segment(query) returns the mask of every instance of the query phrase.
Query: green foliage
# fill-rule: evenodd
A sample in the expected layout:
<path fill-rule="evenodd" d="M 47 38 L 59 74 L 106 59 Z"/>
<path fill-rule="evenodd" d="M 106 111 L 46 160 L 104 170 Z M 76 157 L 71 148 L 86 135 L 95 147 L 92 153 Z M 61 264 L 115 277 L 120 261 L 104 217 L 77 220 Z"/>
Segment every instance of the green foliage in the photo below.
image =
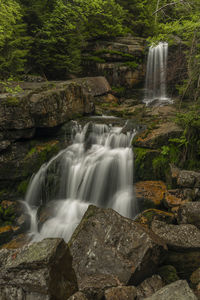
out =
<path fill-rule="evenodd" d="M 11 74 L 15 74 L 13 75 L 19 74 L 23 72 L 29 47 L 29 37 L 26 36 L 26 27 L 22 20 L 22 11 L 20 6 L 17 1 L 11 0 L 0 0 L 0 78 L 7 78 Z"/>
<path fill-rule="evenodd" d="M 129 67 L 129 68 L 133 70 L 137 69 L 139 65 L 137 65 L 139 64 L 134 61 L 127 61 L 129 62 L 125 62 L 124 65 Z"/>
<path fill-rule="evenodd" d="M 20 87 L 18 83 L 15 82 L 13 77 L 11 76 L 5 81 L 0 81 L 0 85 L 2 86 L 2 92 L 4 92 L 14 95 L 23 91 L 21 87 Z"/>

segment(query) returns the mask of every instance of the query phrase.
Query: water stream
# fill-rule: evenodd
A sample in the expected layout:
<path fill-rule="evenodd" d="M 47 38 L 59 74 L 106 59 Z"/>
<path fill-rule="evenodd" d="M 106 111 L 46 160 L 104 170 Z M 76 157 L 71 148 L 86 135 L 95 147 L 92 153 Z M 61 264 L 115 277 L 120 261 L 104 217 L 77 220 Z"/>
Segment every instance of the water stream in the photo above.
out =
<path fill-rule="evenodd" d="M 147 105 L 156 100 L 162 103 L 169 102 L 171 102 L 170 98 L 167 97 L 167 86 L 166 82 L 167 72 L 167 67 L 168 47 L 168 43 L 165 43 L 161 42 L 156 46 L 151 46 L 149 49 L 147 63 L 146 79 L 145 84 L 145 96 L 144 101 Z"/>
<path fill-rule="evenodd" d="M 112 208 L 124 216 L 132 218 L 138 213 L 137 206 L 133 191 L 133 153 L 131 147 L 131 141 L 136 132 L 129 132 L 123 133 L 122 127 L 118 127 L 102 124 L 95 124 L 91 122 L 82 127 L 76 123 L 73 130 L 73 143 L 68 147 L 60 152 L 47 163 L 42 166 L 32 179 L 26 195 L 26 205 L 31 218 L 31 227 L 30 231 L 34 242 L 47 237 L 61 237 L 68 241 L 71 235 L 83 216 L 89 204 L 93 204 L 102 207 L 108 207 Z M 46 212 L 50 210 L 50 213 L 44 221 L 38 223 L 38 219 L 39 213 L 44 206 Z"/>

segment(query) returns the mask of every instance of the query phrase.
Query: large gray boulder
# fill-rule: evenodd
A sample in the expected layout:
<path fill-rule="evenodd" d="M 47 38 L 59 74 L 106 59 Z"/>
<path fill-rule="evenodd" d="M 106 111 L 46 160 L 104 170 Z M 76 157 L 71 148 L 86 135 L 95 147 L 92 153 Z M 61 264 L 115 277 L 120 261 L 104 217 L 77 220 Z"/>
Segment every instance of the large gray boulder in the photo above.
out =
<path fill-rule="evenodd" d="M 197 299 L 193 292 L 190 288 L 186 280 L 180 280 L 175 282 L 174 282 L 164 287 L 151 296 L 147 298 L 144 299 L 148 300 L 197 300 Z"/>
<path fill-rule="evenodd" d="M 200 263 L 200 230 L 196 226 L 189 224 L 173 225 L 167 224 L 163 222 L 154 220 L 152 223 L 151 228 L 155 234 L 167 244 L 169 249 L 166 256 L 165 260 L 165 264 L 173 265 L 176 269 L 181 278 L 189 278 L 193 271 L 199 267 Z"/>
<path fill-rule="evenodd" d="M 173 249 L 182 250 L 193 249 L 200 250 L 200 230 L 195 226 L 190 224 L 186 224 L 176 225 L 167 224 L 164 222 L 156 220 L 152 222 L 152 227 L 153 232 L 166 242 L 169 247 Z"/>
<path fill-rule="evenodd" d="M 21 299 L 29 300 L 48 300 L 52 299 L 57 300 L 64 300 L 68 298 L 77 291 L 77 283 L 75 274 L 72 268 L 72 259 L 67 244 L 61 239 L 47 239 L 16 250 L 8 250 L 6 249 L 0 250 L 0 300 L 23 300 Z"/>
<path fill-rule="evenodd" d="M 91 299 L 95 296 L 98 300 L 102 291 L 106 288 L 120 285 L 135 284 L 140 283 L 148 276 L 152 275 L 158 264 L 162 261 L 163 247 L 165 245 L 160 243 L 151 232 L 146 230 L 141 226 L 130 219 L 123 217 L 111 209 L 101 209 L 90 205 L 81 222 L 75 231 L 69 243 L 71 252 L 73 257 L 73 266 L 77 276 L 79 288 L 82 291 Z"/>
<path fill-rule="evenodd" d="M 192 224 L 199 228 L 200 230 L 200 202 L 190 202 L 180 206 L 180 207 L 177 213 L 177 219 L 179 224 Z"/>

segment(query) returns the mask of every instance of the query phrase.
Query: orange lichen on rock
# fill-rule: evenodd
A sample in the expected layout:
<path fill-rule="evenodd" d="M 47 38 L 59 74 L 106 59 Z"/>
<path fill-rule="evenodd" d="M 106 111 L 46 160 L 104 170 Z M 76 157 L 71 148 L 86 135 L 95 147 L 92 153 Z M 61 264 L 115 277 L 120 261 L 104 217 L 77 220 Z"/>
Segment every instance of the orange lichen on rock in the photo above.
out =
<path fill-rule="evenodd" d="M 136 185 L 136 195 L 137 199 L 144 201 L 145 201 L 147 207 L 150 206 L 159 206 L 161 205 L 164 198 L 165 194 L 167 191 L 166 185 L 161 181 L 144 181 L 140 182 L 137 182 Z"/>

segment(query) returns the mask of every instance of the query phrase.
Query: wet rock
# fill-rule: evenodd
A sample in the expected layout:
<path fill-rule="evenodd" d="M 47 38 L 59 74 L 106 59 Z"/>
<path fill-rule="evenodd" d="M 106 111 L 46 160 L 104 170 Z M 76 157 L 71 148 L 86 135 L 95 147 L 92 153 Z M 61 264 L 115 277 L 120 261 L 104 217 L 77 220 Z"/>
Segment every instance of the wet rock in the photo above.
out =
<path fill-rule="evenodd" d="M 168 143 L 168 139 L 179 137 L 182 132 L 182 129 L 177 125 L 171 122 L 167 122 L 159 125 L 158 124 L 158 128 L 149 131 L 148 129 L 144 132 L 138 135 L 136 139 L 134 141 L 134 146 L 138 147 L 156 149 L 161 146 L 169 144 Z"/>
<path fill-rule="evenodd" d="M 143 299 L 152 295 L 157 291 L 163 287 L 164 286 L 164 282 L 163 281 L 159 275 L 153 275 L 152 277 L 148 278 L 142 282 L 138 287 L 137 285 L 137 300 Z"/>
<path fill-rule="evenodd" d="M 5 141 L 1 141 L 0 144 L 0 152 L 1 152 L 7 149 L 11 144 L 11 142 L 7 140 L 3 140 Z"/>
<path fill-rule="evenodd" d="M 170 265 L 165 265 L 161 267 L 160 267 L 158 271 L 158 273 L 166 284 L 169 284 L 176 281 L 180 279 L 177 274 L 177 272 L 174 266 Z"/>
<path fill-rule="evenodd" d="M 197 300 L 197 299 L 193 292 L 190 288 L 186 280 L 180 280 L 164 287 L 151 296 L 152 297 L 144 298 L 147 300 L 188 300 Z"/>
<path fill-rule="evenodd" d="M 12 226 L 8 225 L 6 226 L 0 227 L 0 246 L 4 244 L 5 243 L 6 243 L 12 239 L 13 235 L 13 230 Z"/>
<path fill-rule="evenodd" d="M 138 215 L 137 216 L 134 220 L 136 222 L 140 223 L 140 224 L 145 226 L 149 228 L 151 228 L 151 225 L 154 220 L 162 221 L 168 224 L 172 224 L 175 223 L 175 217 L 173 213 L 170 213 L 165 211 L 154 209 L 149 209 L 144 211 Z"/>
<path fill-rule="evenodd" d="M 91 294 L 95 279 L 101 292 L 108 284 L 108 279 L 104 280 L 104 276 L 110 278 L 111 282 L 111 286 L 125 285 L 129 283 L 135 284 L 140 282 L 147 276 L 152 274 L 162 259 L 163 250 L 164 244 L 161 245 L 150 232 L 131 220 L 123 217 L 111 209 L 102 209 L 90 205 L 81 222 L 75 231 L 69 243 L 71 252 L 73 257 L 73 264 L 78 280 L 79 290 L 83 291 L 86 295 Z M 95 299 L 99 299 L 97 294 L 95 294 Z M 103 277 L 103 281 L 98 279 Z"/>
<path fill-rule="evenodd" d="M 21 290 L 23 288 L 24 298 L 29 299 L 53 299 L 58 300 L 63 299 L 67 299 L 77 291 L 76 277 L 72 268 L 72 259 L 67 244 L 61 239 L 46 239 L 41 242 L 32 244 L 20 249 L 10 250 L 4 249 L 0 250 L 0 263 L 1 267 L 0 276 L 0 299 L 6 295 L 6 300 L 10 300 L 13 299 L 12 295 L 7 292 L 12 289 L 14 294 L 17 300 L 21 300 Z"/>
<path fill-rule="evenodd" d="M 121 286 L 117 287 L 114 287 L 106 290 L 105 293 L 105 300 L 131 300 L 136 299 L 137 293 L 137 289 L 133 286 Z"/>
<path fill-rule="evenodd" d="M 177 215 L 177 220 L 179 224 L 192 224 L 199 228 L 200 230 L 200 202 L 191 202 L 183 205 L 179 208 Z"/>
<path fill-rule="evenodd" d="M 68 300 L 88 300 L 85 295 L 81 292 L 78 292 L 76 293 L 69 298 Z"/>
<path fill-rule="evenodd" d="M 136 196 L 139 202 L 139 206 L 143 208 L 143 209 L 152 208 L 159 208 L 162 204 L 166 191 L 167 191 L 166 186 L 162 181 L 144 181 L 140 182 L 137 182 L 135 186 L 136 190 Z"/>
<path fill-rule="evenodd" d="M 174 225 L 167 224 L 163 222 L 159 221 L 154 221 L 152 222 L 152 226 L 151 228 L 155 234 L 157 234 L 160 238 L 164 240 L 170 248 L 182 250 L 193 249 L 199 250 L 200 248 L 200 230 L 198 229 L 193 225 L 188 224 Z"/>

